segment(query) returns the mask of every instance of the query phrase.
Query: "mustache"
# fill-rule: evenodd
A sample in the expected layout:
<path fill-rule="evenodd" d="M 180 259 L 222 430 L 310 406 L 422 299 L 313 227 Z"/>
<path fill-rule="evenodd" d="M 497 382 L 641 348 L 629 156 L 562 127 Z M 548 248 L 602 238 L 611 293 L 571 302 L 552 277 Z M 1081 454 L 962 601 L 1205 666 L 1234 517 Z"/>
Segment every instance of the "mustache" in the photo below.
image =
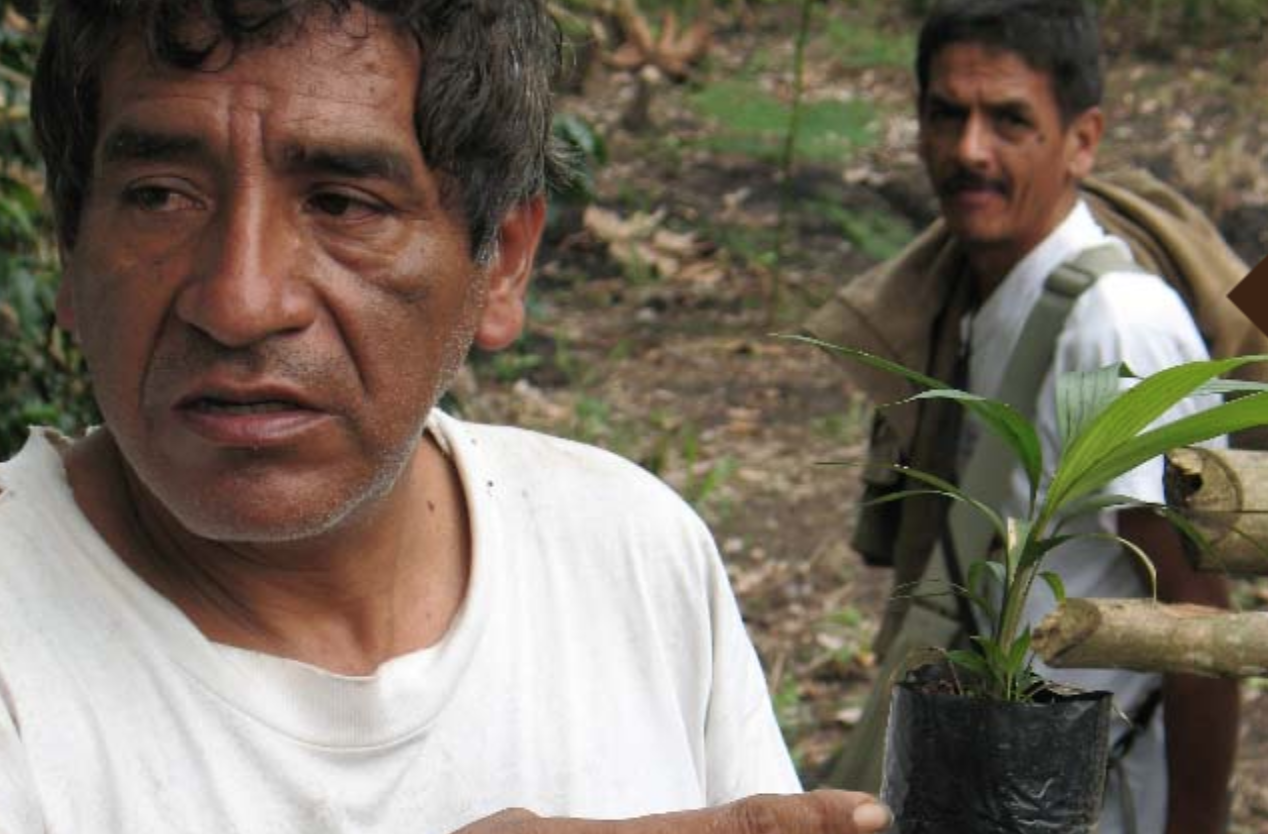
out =
<path fill-rule="evenodd" d="M 1006 196 L 1009 190 L 1008 183 L 1002 179 L 996 179 L 980 175 L 973 172 L 960 170 L 955 172 L 943 180 L 939 188 L 939 193 L 945 196 L 951 196 L 963 190 L 991 190 Z"/>
<path fill-rule="evenodd" d="M 337 357 L 319 354 L 282 341 L 270 339 L 242 347 L 225 346 L 197 332 L 186 331 L 184 336 L 171 342 L 154 356 L 147 373 L 146 389 L 168 390 L 191 378 L 213 370 L 244 379 L 265 378 L 305 390 L 326 391 L 347 387 L 356 375 L 347 362 Z"/>

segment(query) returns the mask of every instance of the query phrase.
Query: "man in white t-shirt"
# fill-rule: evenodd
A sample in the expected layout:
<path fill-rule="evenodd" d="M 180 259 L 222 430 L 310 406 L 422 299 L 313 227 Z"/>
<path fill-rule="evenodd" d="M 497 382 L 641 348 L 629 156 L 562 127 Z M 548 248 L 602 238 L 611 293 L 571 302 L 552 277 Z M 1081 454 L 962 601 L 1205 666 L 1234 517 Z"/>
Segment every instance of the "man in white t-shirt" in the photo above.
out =
<path fill-rule="evenodd" d="M 433 409 L 470 345 L 501 349 L 522 330 L 525 288 L 543 222 L 545 182 L 560 170 L 550 146 L 550 78 L 558 59 L 558 35 L 539 0 L 380 2 L 115 0 L 109 3 L 54 2 L 32 102 L 66 268 L 57 314 L 83 347 L 105 424 L 77 442 L 38 429 L 18 457 L 0 467 L 0 830 L 6 834 L 181 831 L 582 832 L 876 832 L 888 813 L 864 794 L 825 792 L 802 796 L 716 549 L 699 519 L 653 477 L 601 451 L 514 429 L 465 425 Z"/>
<path fill-rule="evenodd" d="M 1084 0 L 946 0 L 935 5 L 921 30 L 917 59 L 920 154 L 941 207 L 941 224 L 925 238 L 937 244 L 949 239 L 924 277 L 927 287 L 947 275 L 948 290 L 933 327 L 952 336 L 932 336 L 931 371 L 949 377 L 958 343 L 969 361 L 959 382 L 975 393 L 996 398 L 1026 321 L 1051 272 L 1083 252 L 1108 243 L 1130 259 L 1127 245 L 1106 235 L 1080 195 L 1080 182 L 1091 172 L 1102 133 L 1100 52 L 1095 17 Z M 1112 689 L 1121 708 L 1143 723 L 1124 762 L 1137 828 L 1129 827 L 1118 773 L 1111 776 L 1100 829 L 1103 833 L 1190 834 L 1223 831 L 1237 728 L 1238 698 L 1234 683 L 1178 676 L 1164 679 L 1124 672 L 1042 671 L 1085 688 Z M 1056 460 L 1059 446 L 1054 390 L 1060 374 L 1124 363 L 1140 376 L 1208 355 L 1202 339 L 1182 299 L 1157 276 L 1133 270 L 1105 273 L 1077 298 L 1056 341 L 1053 363 L 1040 382 L 1034 410 L 1046 461 Z M 1084 532 L 1115 532 L 1142 547 L 1156 565 L 1158 597 L 1165 601 L 1228 605 L 1222 578 L 1194 573 L 1184 559 L 1179 538 L 1166 521 L 1147 510 L 1133 509 L 1089 519 Z M 1079 542 L 1054 550 L 1047 565 L 1061 574 L 1070 597 L 1144 596 L 1149 588 L 1133 559 L 1109 541 Z M 948 409 L 922 405 L 905 449 L 908 464 L 953 476 L 972 453 L 977 425 L 968 420 L 958 435 Z M 914 521 L 905 508 L 889 539 L 900 584 L 918 577 L 937 534 L 923 535 L 912 527 L 938 528 L 937 514 Z M 1162 501 L 1161 459 L 1117 479 L 1106 491 L 1152 502 Z M 813 333 L 850 338 L 839 321 L 847 304 L 833 301 L 808 326 Z M 1011 474 L 1011 493 L 997 510 L 1022 517 L 1029 499 L 1025 476 L 1018 465 Z M 1032 623 L 1053 606 L 1052 598 L 1038 593 L 1027 611 Z M 870 322 L 883 342 L 887 324 L 882 314 Z M 1161 710 L 1150 711 L 1151 694 L 1161 687 Z M 1166 418 L 1198 408 L 1188 401 Z M 924 299 L 908 295 L 899 303 L 920 304 Z M 880 437 L 895 436 L 890 425 Z"/>

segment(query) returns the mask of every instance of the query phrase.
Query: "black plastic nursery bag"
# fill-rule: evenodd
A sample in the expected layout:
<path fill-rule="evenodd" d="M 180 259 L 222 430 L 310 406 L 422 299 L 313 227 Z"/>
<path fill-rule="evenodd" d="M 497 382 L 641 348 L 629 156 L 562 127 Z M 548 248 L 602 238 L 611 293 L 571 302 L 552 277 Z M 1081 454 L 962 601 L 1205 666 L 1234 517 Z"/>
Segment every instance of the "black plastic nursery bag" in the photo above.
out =
<path fill-rule="evenodd" d="M 901 682 L 894 687 L 887 736 L 882 797 L 895 813 L 894 833 L 904 834 L 1090 834 L 1100 813 L 1106 773 L 1111 694 L 1102 692 L 1044 696 L 1048 701 L 1021 704 L 924 691 L 919 683 Z"/>

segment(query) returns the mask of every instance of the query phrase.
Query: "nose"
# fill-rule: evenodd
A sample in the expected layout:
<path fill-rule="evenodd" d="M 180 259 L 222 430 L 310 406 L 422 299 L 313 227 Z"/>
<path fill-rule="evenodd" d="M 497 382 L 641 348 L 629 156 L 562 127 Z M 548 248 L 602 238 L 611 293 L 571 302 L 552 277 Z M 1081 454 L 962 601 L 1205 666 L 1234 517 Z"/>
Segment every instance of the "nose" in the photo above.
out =
<path fill-rule="evenodd" d="M 966 169 L 974 170 L 986 167 L 989 163 L 991 137 L 988 127 L 980 114 L 973 112 L 964 119 L 956 144 L 956 154 L 958 162 Z"/>
<path fill-rule="evenodd" d="M 265 197 L 240 188 L 208 227 L 200 242 L 193 274 L 176 302 L 175 313 L 183 320 L 223 346 L 234 348 L 246 347 L 277 335 L 300 332 L 312 322 L 314 307 L 312 291 L 301 278 L 302 249 L 296 228 L 285 221 L 285 213 L 271 206 Z"/>

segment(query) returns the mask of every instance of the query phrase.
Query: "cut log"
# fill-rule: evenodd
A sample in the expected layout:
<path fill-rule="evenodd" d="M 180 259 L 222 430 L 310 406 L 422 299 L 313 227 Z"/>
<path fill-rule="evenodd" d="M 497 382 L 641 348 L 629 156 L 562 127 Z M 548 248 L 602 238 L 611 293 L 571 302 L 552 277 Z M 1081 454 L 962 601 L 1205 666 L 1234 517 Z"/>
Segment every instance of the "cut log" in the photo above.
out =
<path fill-rule="evenodd" d="M 1186 549 L 1198 570 L 1235 574 L 1268 575 L 1268 452 L 1185 448 L 1167 454 L 1164 481 L 1167 504 L 1187 518 L 1211 546 L 1204 552 L 1186 539 Z"/>
<path fill-rule="evenodd" d="M 1032 646 L 1045 662 L 1056 668 L 1118 668 L 1149 672 L 1184 673 L 1226 677 L 1268 676 L 1268 612 L 1238 613 L 1194 605 L 1163 604 L 1148 600 L 1068 599 L 1034 629 Z"/>

